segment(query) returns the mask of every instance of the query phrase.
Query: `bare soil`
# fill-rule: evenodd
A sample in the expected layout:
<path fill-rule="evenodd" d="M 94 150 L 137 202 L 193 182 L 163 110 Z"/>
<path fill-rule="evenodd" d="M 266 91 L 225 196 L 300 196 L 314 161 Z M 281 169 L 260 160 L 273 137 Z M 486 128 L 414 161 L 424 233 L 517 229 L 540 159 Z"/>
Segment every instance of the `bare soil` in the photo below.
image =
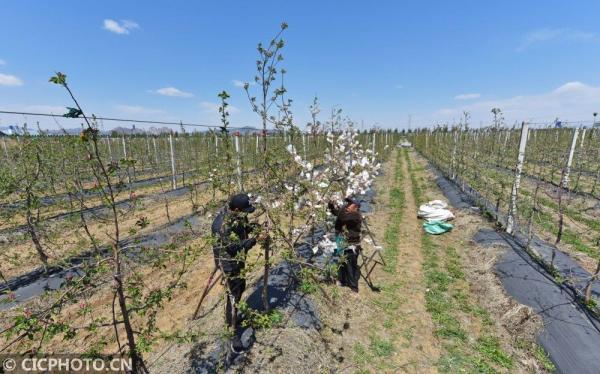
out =
<path fill-rule="evenodd" d="M 502 246 L 480 247 L 472 239 L 475 233 L 482 228 L 494 227 L 475 210 L 465 209 L 451 209 L 457 218 L 451 222 L 455 226 L 451 232 L 432 238 L 437 242 L 455 249 L 466 278 L 466 285 L 470 300 L 477 306 L 485 309 L 491 318 L 478 319 L 464 312 L 462 322 L 472 340 L 476 340 L 482 334 L 482 323 L 487 325 L 488 332 L 499 339 L 502 349 L 513 357 L 515 366 L 507 372 L 546 372 L 544 365 L 534 353 L 540 350 L 535 341 L 537 334 L 542 327 L 542 320 L 530 307 L 520 304 L 507 295 L 493 269 L 494 265 L 507 248 Z M 417 179 L 421 181 L 425 201 L 437 199 L 446 200 L 435 182 L 435 175 L 426 169 L 427 161 L 411 151 L 410 155 Z M 504 368 L 495 369 L 506 372 Z"/>
<path fill-rule="evenodd" d="M 322 372 L 387 372 L 434 373 L 439 371 L 439 360 L 446 352 L 446 348 L 435 334 L 435 326 L 426 307 L 425 296 L 427 292 L 423 273 L 422 230 L 421 223 L 416 217 L 417 207 L 406 162 L 400 157 L 403 178 L 397 187 L 405 193 L 401 224 L 394 228 L 399 236 L 395 269 L 389 272 L 378 266 L 372 276 L 375 284 L 381 287 L 381 293 L 372 292 L 362 280 L 358 294 L 335 285 L 323 284 L 310 296 L 316 305 L 324 327 L 320 331 L 296 327 L 285 315 L 283 324 L 256 332 L 256 343 L 235 370 L 241 372 L 307 373 Z M 470 300 L 491 314 L 491 329 L 498 338 L 503 349 L 512 355 L 515 365 L 511 372 L 544 372 L 543 367 L 530 351 L 540 322 L 530 309 L 517 303 L 505 294 L 491 268 L 504 248 L 478 248 L 470 239 L 479 228 L 490 226 L 478 214 L 464 210 L 457 212 L 454 231 L 436 239 L 455 247 L 466 278 L 464 289 Z M 223 335 L 223 288 L 218 284 L 204 301 L 201 318 L 195 321 L 189 321 L 213 265 L 212 257 L 204 238 L 198 237 L 185 242 L 186 246 L 195 247 L 198 257 L 183 278 L 186 287 L 178 289 L 157 316 L 157 326 L 173 333 L 163 337 L 144 357 L 151 372 L 177 373 L 190 370 L 212 351 L 218 338 Z M 375 184 L 377 193 L 374 212 L 368 216 L 368 223 L 378 244 L 384 245 L 390 226 L 390 191 L 395 187 L 394 172 L 396 159 L 393 154 Z M 114 351 L 117 344 L 111 326 L 102 333 L 82 333 L 67 343 L 56 337 L 44 347 L 46 351 L 65 352 L 82 352 L 105 338 L 104 352 Z M 101 316 L 110 319 L 113 293 L 111 287 L 104 285 L 86 301 L 96 317 Z M 149 282 L 147 288 L 159 287 L 173 278 L 172 269 L 178 266 L 174 260 L 164 268 L 143 267 L 139 270 Z M 423 169 L 425 161 L 411 154 L 417 178 L 423 183 L 426 199 L 443 198 L 433 181 L 433 175 Z M 464 313 L 460 323 L 474 342 L 479 337 L 483 328 L 480 321 Z M 91 316 L 81 312 L 81 305 L 69 305 L 64 311 L 71 324 L 83 325 L 90 321 Z M 160 206 L 146 207 L 154 223 L 164 220 L 164 212 Z M 173 206 L 173 216 L 180 216 L 190 208 L 183 200 Z M 10 351 L 24 351 L 29 343 L 13 347 Z M 260 251 L 255 251 L 249 261 L 259 261 Z M 258 270 L 252 274 L 250 284 L 261 277 Z M 125 334 L 119 330 L 121 344 Z M 373 249 L 365 245 L 367 253 Z"/>

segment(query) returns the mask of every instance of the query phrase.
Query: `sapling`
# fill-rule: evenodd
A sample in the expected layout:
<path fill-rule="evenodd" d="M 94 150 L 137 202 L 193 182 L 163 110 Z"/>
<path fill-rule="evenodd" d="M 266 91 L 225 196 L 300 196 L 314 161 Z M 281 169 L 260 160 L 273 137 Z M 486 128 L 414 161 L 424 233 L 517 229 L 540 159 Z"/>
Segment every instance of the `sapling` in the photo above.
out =
<path fill-rule="evenodd" d="M 3 135 L 2 140 L 3 148 L 4 152 L 5 160 L 8 164 L 10 162 L 10 158 L 8 152 L 8 148 L 7 146 L 5 137 Z"/>
<path fill-rule="evenodd" d="M 257 102 L 257 97 L 250 94 L 249 83 L 243 84 L 253 111 L 259 115 L 262 126 L 262 159 L 261 161 L 265 186 L 264 187 L 265 198 L 269 200 L 269 179 L 268 172 L 270 168 L 270 155 L 267 148 L 267 123 L 276 123 L 276 118 L 269 112 L 277 102 L 278 98 L 285 92 L 277 88 L 273 89 L 273 85 L 279 72 L 278 64 L 284 59 L 281 51 L 285 44 L 281 36 L 283 32 L 288 26 L 286 23 L 282 23 L 279 31 L 266 47 L 262 43 L 258 43 L 257 50 L 260 56 L 256 62 L 257 74 L 255 77 L 255 82 L 259 88 L 259 99 Z M 270 265 L 270 247 L 271 241 L 268 234 L 273 222 L 267 221 L 265 225 L 266 238 L 262 243 L 264 254 L 263 294 L 262 295 L 263 307 L 267 313 L 269 309 L 268 292 L 268 280 Z"/>
<path fill-rule="evenodd" d="M 535 215 L 539 213 L 540 210 L 538 196 L 540 188 L 541 182 L 538 178 L 535 187 L 534 192 L 532 196 L 531 210 L 527 225 L 527 240 L 526 247 L 529 251 L 534 236 L 534 232 L 533 225 Z"/>
<path fill-rule="evenodd" d="M 596 196 L 596 189 L 600 180 L 600 163 L 598 163 L 598 165 L 594 174 L 594 180 L 591 188 L 590 193 L 592 196 Z"/>
<path fill-rule="evenodd" d="M 89 143 L 87 158 L 90 162 L 90 166 L 95 177 L 100 191 L 112 214 L 113 225 L 112 240 L 112 257 L 114 269 L 114 274 L 113 278 L 116 298 L 117 298 L 126 334 L 128 344 L 129 354 L 132 360 L 132 372 L 147 372 L 141 355 L 138 351 L 136 344 L 135 334 L 131 322 L 124 288 L 121 252 L 119 214 L 117 210 L 116 195 L 116 191 L 111 180 L 111 175 L 117 170 L 117 165 L 112 164 L 107 168 L 104 163 L 99 151 L 98 141 L 99 132 L 88 119 L 73 94 L 67 83 L 65 74 L 57 72 L 55 76 L 51 77 L 49 81 L 65 88 L 81 113 L 87 125 L 87 129 L 82 132 L 82 140 Z"/>
<path fill-rule="evenodd" d="M 76 177 L 72 183 L 76 191 L 75 196 L 79 203 L 79 213 L 81 224 L 87 236 L 92 244 L 95 253 L 98 255 L 100 254 L 100 250 L 98 244 L 99 242 L 91 232 L 85 215 L 86 214 L 85 195 L 83 184 L 80 178 Z"/>
<path fill-rule="evenodd" d="M 232 195 L 233 190 L 235 183 L 234 174 L 234 165 L 233 148 L 231 138 L 229 115 L 229 105 L 228 100 L 230 96 L 225 90 L 217 94 L 221 102 L 219 108 L 220 120 L 221 124 L 219 134 L 215 134 L 215 144 L 220 143 L 222 150 L 213 157 L 215 161 L 213 168 L 209 175 L 213 189 L 213 200 L 216 191 L 220 191 L 223 195 L 228 196 Z"/>
<path fill-rule="evenodd" d="M 25 180 L 25 186 L 24 186 L 26 198 L 26 203 L 25 207 L 26 211 L 26 219 L 28 231 L 30 235 L 35 248 L 46 269 L 48 265 L 48 257 L 42 247 L 36 228 L 36 222 L 39 221 L 39 201 L 36 196 L 34 190 L 39 178 L 42 165 L 41 156 L 40 157 L 41 150 L 36 147 L 35 149 L 36 153 L 35 158 L 36 162 L 32 173 L 26 173 L 30 178 Z M 34 209 L 38 213 L 35 217 L 33 213 Z"/>
<path fill-rule="evenodd" d="M 491 130 L 493 134 L 497 134 L 497 136 L 492 136 L 493 141 L 491 147 L 490 154 L 497 156 L 495 162 L 497 167 L 501 164 L 498 159 L 500 155 L 500 151 L 497 147 L 498 141 L 502 133 L 501 129 L 502 129 L 504 120 L 501 108 L 491 108 L 491 112 L 493 115 L 493 119 L 492 126 Z"/>
<path fill-rule="evenodd" d="M 45 270 L 48 265 L 48 256 L 42 244 L 42 239 L 40 235 L 40 217 L 41 197 L 48 188 L 48 182 L 44 177 L 43 171 L 44 165 L 43 159 L 45 155 L 44 149 L 40 143 L 43 139 L 30 136 L 25 128 L 19 146 L 19 152 L 14 155 L 12 162 L 16 167 L 5 167 L 0 170 L 0 197 L 11 196 L 19 196 L 21 203 L 17 205 L 15 209 L 9 209 L 1 214 L 6 218 L 24 216 L 27 233 Z"/>
<path fill-rule="evenodd" d="M 317 137 L 322 131 L 321 127 L 321 123 L 317 120 L 317 116 L 318 116 L 321 110 L 319 104 L 317 95 L 315 96 L 312 103 L 309 107 L 312 121 L 306 125 L 309 131 L 309 140 L 308 145 L 310 150 L 310 136 L 317 142 L 319 141 Z M 318 148 L 318 143 L 313 147 Z M 310 161 L 308 157 L 307 158 L 305 154 L 305 159 Z"/>
<path fill-rule="evenodd" d="M 597 264 L 596 268 L 594 272 L 588 281 L 585 288 L 584 294 L 586 304 L 590 304 L 592 300 L 592 289 L 594 282 L 598 281 L 599 278 L 600 280 L 600 259 L 597 259 Z M 595 242 L 596 250 L 600 250 L 600 236 L 596 238 Z"/>
<path fill-rule="evenodd" d="M 459 127 L 453 127 L 452 131 L 453 137 L 453 146 L 451 156 L 451 179 L 454 181 L 456 178 L 456 156 L 458 144 L 459 131 L 460 133 L 461 129 L 460 124 Z"/>

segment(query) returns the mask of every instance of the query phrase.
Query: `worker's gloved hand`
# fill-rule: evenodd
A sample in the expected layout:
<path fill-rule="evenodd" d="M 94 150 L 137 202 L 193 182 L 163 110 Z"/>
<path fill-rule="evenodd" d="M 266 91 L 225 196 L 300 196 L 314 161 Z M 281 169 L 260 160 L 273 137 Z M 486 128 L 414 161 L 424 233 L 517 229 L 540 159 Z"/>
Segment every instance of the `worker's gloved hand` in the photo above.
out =
<path fill-rule="evenodd" d="M 330 200 L 328 203 L 328 208 L 331 210 L 335 210 L 336 208 L 336 204 L 332 201 Z"/>

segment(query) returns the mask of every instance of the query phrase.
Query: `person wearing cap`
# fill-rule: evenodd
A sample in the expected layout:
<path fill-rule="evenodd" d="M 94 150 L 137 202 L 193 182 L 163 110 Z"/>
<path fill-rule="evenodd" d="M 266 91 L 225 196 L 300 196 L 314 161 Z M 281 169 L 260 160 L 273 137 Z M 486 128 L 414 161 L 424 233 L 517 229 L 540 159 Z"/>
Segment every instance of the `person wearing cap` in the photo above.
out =
<path fill-rule="evenodd" d="M 245 267 L 246 254 L 257 242 L 256 238 L 250 237 L 256 226 L 249 223 L 247 214 L 256 211 L 247 194 L 237 194 L 231 198 L 227 207 L 221 210 L 213 222 L 211 229 L 214 240 L 213 251 L 216 266 L 222 271 L 227 290 L 227 298 L 225 312 L 226 325 L 235 329 L 237 325 L 237 306 L 246 287 L 246 281 L 242 272 Z"/>
<path fill-rule="evenodd" d="M 344 242 L 342 258 L 338 272 L 338 275 L 341 285 L 351 288 L 354 292 L 358 292 L 358 286 L 360 275 L 360 269 L 358 265 L 358 259 L 361 249 L 361 234 L 362 216 L 360 212 L 360 202 L 351 198 L 345 198 L 343 207 L 338 207 L 332 200 L 328 204 L 329 211 L 336 217 L 335 225 L 336 237 L 341 237 Z"/>

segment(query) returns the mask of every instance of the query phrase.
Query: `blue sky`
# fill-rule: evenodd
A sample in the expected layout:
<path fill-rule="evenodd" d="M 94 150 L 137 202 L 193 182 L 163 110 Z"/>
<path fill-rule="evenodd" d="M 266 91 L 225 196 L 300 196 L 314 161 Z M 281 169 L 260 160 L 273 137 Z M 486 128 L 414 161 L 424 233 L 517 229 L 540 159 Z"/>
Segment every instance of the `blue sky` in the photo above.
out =
<path fill-rule="evenodd" d="M 43 1 L 3 0 L 1 5 L 3 16 L 0 25 L 0 109 L 62 113 L 60 106 L 71 105 L 64 91 L 46 81 L 55 70 L 66 73 L 85 110 L 104 116 L 181 121 L 216 124 L 217 93 L 225 88 L 232 96 L 232 125 L 256 125 L 258 121 L 236 81 L 251 80 L 254 72 L 257 41 L 268 41 L 283 20 L 290 25 L 284 36 L 287 44 L 284 50 L 289 95 L 294 99 L 294 110 L 300 125 L 309 120 L 308 106 L 315 94 L 320 97 L 323 121 L 331 105 L 339 105 L 349 117 L 368 126 L 406 127 L 409 114 L 414 126 L 459 120 L 463 110 L 470 111 L 474 126 L 489 120 L 491 106 L 504 108 L 506 121 L 590 120 L 592 111 L 600 111 L 600 1 L 432 1 L 407 4 L 397 1 L 316 1 L 288 2 L 263 1 L 199 2 L 179 1 Z M 23 117 L 0 115 L 0 126 L 23 121 Z M 56 127 L 53 121 L 41 120 L 44 127 Z M 59 121 L 64 127 L 76 127 L 67 120 Z"/>

